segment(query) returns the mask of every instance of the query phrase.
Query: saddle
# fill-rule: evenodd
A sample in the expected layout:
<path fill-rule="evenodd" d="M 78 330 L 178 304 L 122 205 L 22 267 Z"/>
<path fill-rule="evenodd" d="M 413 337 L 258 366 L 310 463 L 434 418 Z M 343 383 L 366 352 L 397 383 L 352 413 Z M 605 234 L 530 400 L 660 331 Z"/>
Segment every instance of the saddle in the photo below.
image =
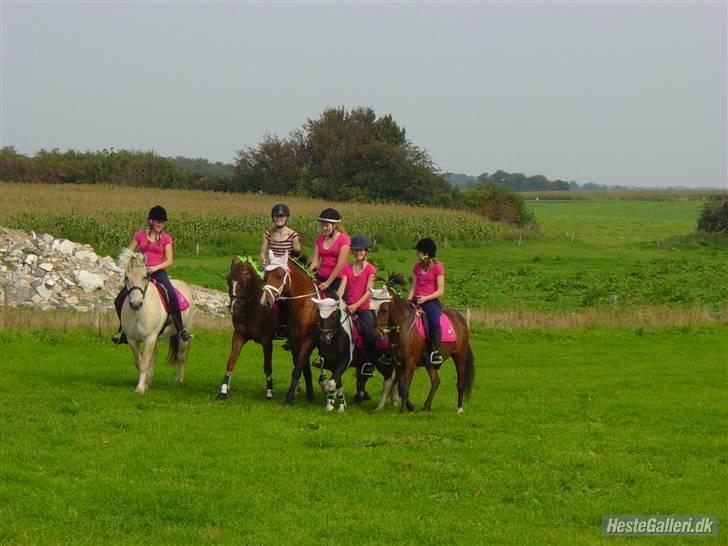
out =
<path fill-rule="evenodd" d="M 169 313 L 169 296 L 166 289 L 163 285 L 152 279 L 151 283 L 152 282 L 157 289 L 162 303 L 164 308 L 167 313 Z M 190 307 L 190 303 L 184 295 L 175 287 L 175 291 L 179 303 L 180 311 L 184 311 Z"/>
<path fill-rule="evenodd" d="M 445 313 L 441 313 L 440 317 L 441 337 L 441 342 L 455 342 L 457 338 L 455 330 L 450 319 Z M 429 338 L 429 334 L 426 320 L 423 320 L 424 311 L 420 307 L 416 307 L 415 315 L 416 317 L 416 330 L 423 339 L 428 340 Z"/>
<path fill-rule="evenodd" d="M 364 349 L 364 337 L 360 334 L 357 323 L 357 320 L 352 320 L 352 342 L 357 349 Z M 376 340 L 375 345 L 376 350 L 380 351 L 385 350 L 389 348 L 389 340 L 387 335 L 385 335 L 384 338 Z M 356 318 L 354 316 L 352 319 Z"/>

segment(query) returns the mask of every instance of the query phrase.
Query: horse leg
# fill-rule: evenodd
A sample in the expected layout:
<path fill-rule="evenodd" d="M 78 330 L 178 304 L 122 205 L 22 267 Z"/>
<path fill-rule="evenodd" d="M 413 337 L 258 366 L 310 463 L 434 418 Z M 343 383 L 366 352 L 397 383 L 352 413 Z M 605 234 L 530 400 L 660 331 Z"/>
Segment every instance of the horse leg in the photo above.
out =
<path fill-rule="evenodd" d="M 138 393 L 145 393 L 149 386 L 151 374 L 152 373 L 150 369 L 152 367 L 153 363 L 152 359 L 156 351 L 156 336 L 151 336 L 144 341 L 144 349 L 142 353 L 139 365 L 139 378 L 136 390 Z"/>
<path fill-rule="evenodd" d="M 142 356 L 142 348 L 137 340 L 128 339 L 128 343 L 131 349 L 134 356 L 135 362 L 135 366 L 138 372 L 140 371 L 141 362 Z"/>
<path fill-rule="evenodd" d="M 431 409 L 431 405 L 440 383 L 439 375 L 437 371 L 433 366 L 428 364 L 427 368 L 431 381 L 431 388 L 427 398 L 423 406 L 423 411 L 428 411 Z"/>
<path fill-rule="evenodd" d="M 273 347 L 272 338 L 263 339 L 262 347 L 263 345 L 264 363 L 263 369 L 266 377 L 266 400 L 273 400 L 273 389 L 272 366 L 272 351 Z"/>
<path fill-rule="evenodd" d="M 314 396 L 312 376 L 312 372 L 310 364 L 310 350 L 306 357 L 305 362 L 303 369 L 303 374 L 305 382 L 306 388 L 306 396 L 307 400 L 312 401 L 314 400 Z"/>
<path fill-rule="evenodd" d="M 308 347 L 301 347 L 294 358 L 294 366 L 291 377 L 291 383 L 284 399 L 284 405 L 289 406 L 292 404 L 304 366 L 307 362 L 308 357 L 311 349 L 306 350 Z M 309 368 L 309 374 L 310 372 L 310 366 Z"/>
<path fill-rule="evenodd" d="M 181 385 L 184 381 L 184 367 L 188 353 L 189 349 L 189 341 L 180 341 L 177 359 L 177 372 L 175 381 L 177 385 Z"/>
<path fill-rule="evenodd" d="M 387 399 L 391 392 L 394 380 L 391 373 L 390 376 L 385 378 L 383 384 L 382 394 L 379 402 L 374 411 L 379 411 L 383 409 Z"/>
<path fill-rule="evenodd" d="M 416 361 L 406 361 L 404 364 L 404 368 L 400 371 L 399 375 L 401 403 L 400 413 L 403 413 L 406 409 L 411 412 L 413 409 L 412 405 L 409 401 L 409 393 L 411 384 L 416 366 Z"/>
<path fill-rule="evenodd" d="M 225 376 L 216 400 L 225 400 L 229 393 L 231 376 L 234 370 L 241 350 L 246 342 L 246 338 L 237 332 L 233 333 L 231 352 L 227 362 Z"/>

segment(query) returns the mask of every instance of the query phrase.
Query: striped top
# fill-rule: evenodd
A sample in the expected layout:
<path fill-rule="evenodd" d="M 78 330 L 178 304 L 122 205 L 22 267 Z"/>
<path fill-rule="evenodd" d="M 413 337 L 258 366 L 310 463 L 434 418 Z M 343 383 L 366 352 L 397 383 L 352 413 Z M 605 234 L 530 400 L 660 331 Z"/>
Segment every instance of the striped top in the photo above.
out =
<path fill-rule="evenodd" d="M 270 230 L 265 230 L 264 235 L 265 238 L 268 243 L 270 251 L 277 257 L 283 256 L 286 252 L 290 255 L 294 248 L 294 242 L 298 235 L 296 231 L 291 230 L 287 238 L 281 241 L 273 239 Z"/>

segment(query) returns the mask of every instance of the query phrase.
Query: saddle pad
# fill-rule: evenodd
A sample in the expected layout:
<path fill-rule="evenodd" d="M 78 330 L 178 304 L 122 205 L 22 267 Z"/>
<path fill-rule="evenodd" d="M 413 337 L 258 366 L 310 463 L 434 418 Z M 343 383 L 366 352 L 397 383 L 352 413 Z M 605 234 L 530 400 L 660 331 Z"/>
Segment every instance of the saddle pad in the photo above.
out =
<path fill-rule="evenodd" d="M 356 348 L 360 349 L 364 349 L 364 339 L 359 332 L 357 325 L 356 326 L 357 321 L 353 321 L 352 335 L 354 344 Z M 376 340 L 375 345 L 376 350 L 385 350 L 389 348 L 389 341 L 387 336 L 385 334 L 384 338 Z"/>
<path fill-rule="evenodd" d="M 190 303 L 182 293 L 175 287 L 175 291 L 177 296 L 180 307 L 180 311 L 184 311 L 190 307 Z M 154 280 L 151 282 L 156 286 L 165 311 L 169 312 L 168 305 L 165 295 L 165 291 L 162 285 L 161 285 Z"/>
<path fill-rule="evenodd" d="M 445 313 L 441 313 L 440 318 L 440 323 L 442 335 L 440 340 L 443 342 L 456 342 L 456 333 L 449 318 Z M 416 326 L 417 331 L 423 339 L 426 339 L 422 315 L 421 313 L 417 313 Z"/>

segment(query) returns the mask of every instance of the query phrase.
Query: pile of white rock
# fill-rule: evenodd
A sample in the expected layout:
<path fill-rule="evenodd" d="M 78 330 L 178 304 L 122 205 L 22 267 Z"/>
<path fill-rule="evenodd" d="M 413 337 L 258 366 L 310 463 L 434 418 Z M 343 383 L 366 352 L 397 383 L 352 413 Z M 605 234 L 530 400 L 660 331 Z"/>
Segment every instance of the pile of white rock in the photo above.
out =
<path fill-rule="evenodd" d="M 76 243 L 66 239 L 57 239 L 48 234 L 38 235 L 0 227 L 0 305 L 27 307 L 43 310 L 54 309 L 67 309 L 82 312 L 96 311 L 104 312 L 113 310 L 113 301 L 123 283 L 123 273 L 116 265 L 114 259 L 108 256 L 99 257 L 90 246 Z M 217 315 L 227 314 L 227 293 L 192 286 L 196 307 L 205 312 Z"/>

